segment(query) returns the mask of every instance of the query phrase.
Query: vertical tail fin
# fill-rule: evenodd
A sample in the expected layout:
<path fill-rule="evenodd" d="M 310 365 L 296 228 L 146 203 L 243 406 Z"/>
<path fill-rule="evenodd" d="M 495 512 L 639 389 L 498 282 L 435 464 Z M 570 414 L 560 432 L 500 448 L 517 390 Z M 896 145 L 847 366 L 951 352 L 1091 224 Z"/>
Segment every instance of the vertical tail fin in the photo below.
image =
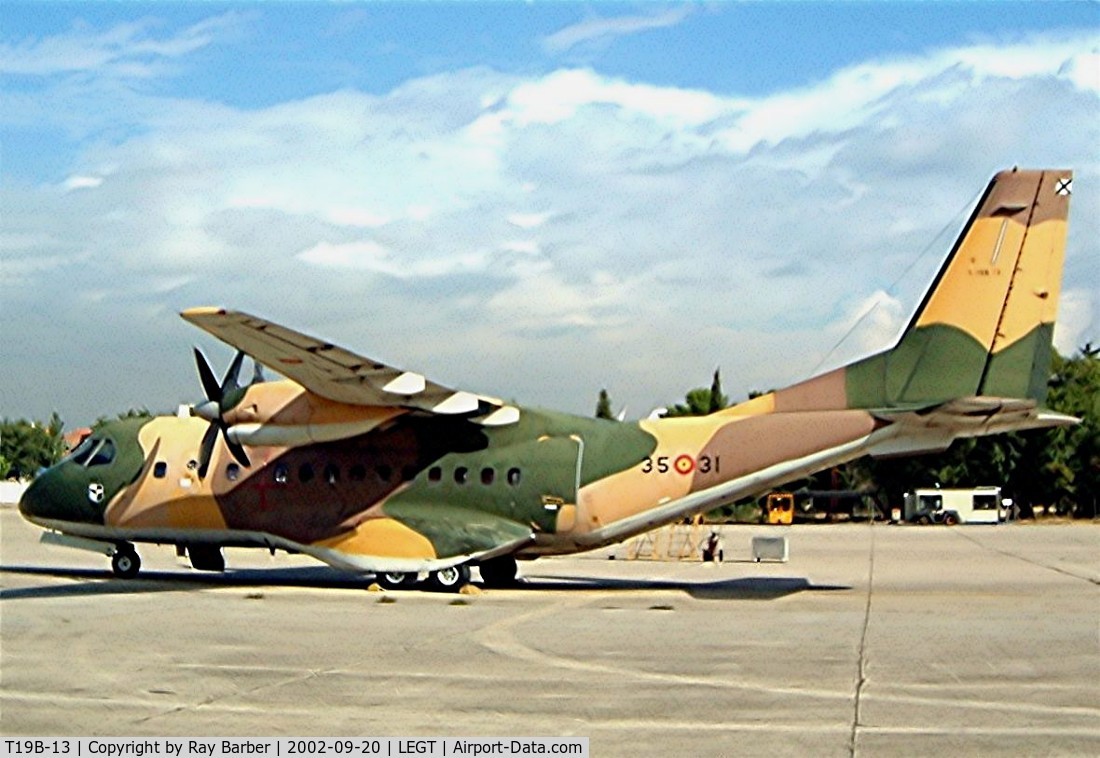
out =
<path fill-rule="evenodd" d="M 1060 291 L 1072 173 L 1068 170 L 1012 170 L 995 175 L 913 318 L 894 348 L 776 393 L 775 410 L 823 408 L 913 408 L 979 395 L 1044 401 L 1052 351 L 1052 336 Z"/>

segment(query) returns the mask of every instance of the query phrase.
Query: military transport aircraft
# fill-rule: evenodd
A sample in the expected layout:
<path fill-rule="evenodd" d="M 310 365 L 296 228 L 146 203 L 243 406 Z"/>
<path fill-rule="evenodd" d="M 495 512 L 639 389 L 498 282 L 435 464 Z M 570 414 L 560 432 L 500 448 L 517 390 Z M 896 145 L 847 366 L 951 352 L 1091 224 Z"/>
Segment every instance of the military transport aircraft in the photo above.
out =
<path fill-rule="evenodd" d="M 881 456 L 943 450 L 960 437 L 1071 424 L 1077 420 L 1043 409 L 1064 254 L 1071 171 L 1012 169 L 993 178 L 910 323 L 894 347 L 819 376 L 703 417 L 617 422 L 533 409 L 438 385 L 415 372 L 402 371 L 246 313 L 214 308 L 188 309 L 183 318 L 240 350 L 220 383 L 199 351 L 195 351 L 205 400 L 179 416 L 117 421 L 100 426 L 67 457 L 34 480 L 19 504 L 27 520 L 48 530 L 42 540 L 93 549 L 111 556 L 114 574 L 131 578 L 141 565 L 132 543 L 160 543 L 185 549 L 196 569 L 224 570 L 221 548 L 251 546 L 304 553 L 340 569 L 374 575 L 387 588 L 420 583 L 453 590 L 468 582 L 474 564 L 488 585 L 506 584 L 517 576 L 517 559 L 591 551 L 866 454 Z M 282 374 L 288 380 L 239 382 L 244 355 Z"/>

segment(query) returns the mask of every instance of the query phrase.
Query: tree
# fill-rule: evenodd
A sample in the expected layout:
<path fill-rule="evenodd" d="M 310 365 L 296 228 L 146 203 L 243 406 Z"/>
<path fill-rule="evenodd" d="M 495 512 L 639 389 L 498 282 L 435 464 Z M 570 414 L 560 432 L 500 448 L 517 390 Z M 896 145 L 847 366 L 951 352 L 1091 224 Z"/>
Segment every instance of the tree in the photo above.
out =
<path fill-rule="evenodd" d="M 685 403 L 672 406 L 665 415 L 669 417 L 696 416 L 704 416 L 727 407 L 729 403 L 728 398 L 722 392 L 721 387 L 720 370 L 716 369 L 710 388 L 695 388 L 685 394 Z"/>
<path fill-rule="evenodd" d="M 63 422 L 55 411 L 48 423 L 34 422 L 23 419 L 15 421 L 5 418 L 0 424 L 0 464 L 5 469 L 0 472 L 5 478 L 30 479 L 41 469 L 51 466 L 59 460 L 64 453 Z"/>
<path fill-rule="evenodd" d="M 1044 434 L 1038 451 L 1044 472 L 1058 490 L 1048 502 L 1055 505 L 1060 512 L 1093 519 L 1097 514 L 1097 503 L 1100 498 L 1100 361 L 1097 350 L 1087 343 L 1075 358 L 1054 357 L 1054 370 L 1046 405 L 1052 410 L 1082 419 L 1078 425 L 1047 430 Z"/>
<path fill-rule="evenodd" d="M 595 417 L 603 419 L 614 420 L 614 416 L 610 399 L 606 389 L 601 389 L 599 395 L 595 413 Z"/>
<path fill-rule="evenodd" d="M 155 415 L 145 407 L 140 408 L 131 408 L 124 412 L 118 413 L 114 418 L 104 415 L 99 416 L 92 425 L 93 428 L 98 428 L 109 422 L 116 420 L 125 420 L 133 418 L 138 418 L 151 419 Z"/>
<path fill-rule="evenodd" d="M 729 399 L 722 393 L 720 373 L 720 369 L 716 369 L 713 376 L 712 384 L 710 390 L 710 400 L 708 408 L 708 413 L 713 413 L 723 409 L 729 405 Z"/>

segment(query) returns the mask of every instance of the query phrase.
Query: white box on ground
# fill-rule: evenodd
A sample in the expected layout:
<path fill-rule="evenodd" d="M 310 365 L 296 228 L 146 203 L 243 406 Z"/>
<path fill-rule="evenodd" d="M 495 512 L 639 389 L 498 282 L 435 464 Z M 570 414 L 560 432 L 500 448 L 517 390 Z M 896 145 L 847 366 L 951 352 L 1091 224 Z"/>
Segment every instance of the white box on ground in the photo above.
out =
<path fill-rule="evenodd" d="M 753 536 L 752 543 L 753 558 L 756 562 L 765 561 L 788 562 L 789 556 L 788 536 Z"/>

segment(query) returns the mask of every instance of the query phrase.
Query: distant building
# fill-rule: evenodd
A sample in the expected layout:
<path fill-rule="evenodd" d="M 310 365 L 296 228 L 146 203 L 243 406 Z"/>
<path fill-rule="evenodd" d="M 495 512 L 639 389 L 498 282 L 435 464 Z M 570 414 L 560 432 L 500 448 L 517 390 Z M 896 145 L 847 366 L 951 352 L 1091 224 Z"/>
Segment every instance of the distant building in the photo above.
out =
<path fill-rule="evenodd" d="M 87 427 L 81 427 L 64 434 L 63 438 L 66 454 L 76 448 L 86 437 L 92 433 L 92 429 Z"/>

